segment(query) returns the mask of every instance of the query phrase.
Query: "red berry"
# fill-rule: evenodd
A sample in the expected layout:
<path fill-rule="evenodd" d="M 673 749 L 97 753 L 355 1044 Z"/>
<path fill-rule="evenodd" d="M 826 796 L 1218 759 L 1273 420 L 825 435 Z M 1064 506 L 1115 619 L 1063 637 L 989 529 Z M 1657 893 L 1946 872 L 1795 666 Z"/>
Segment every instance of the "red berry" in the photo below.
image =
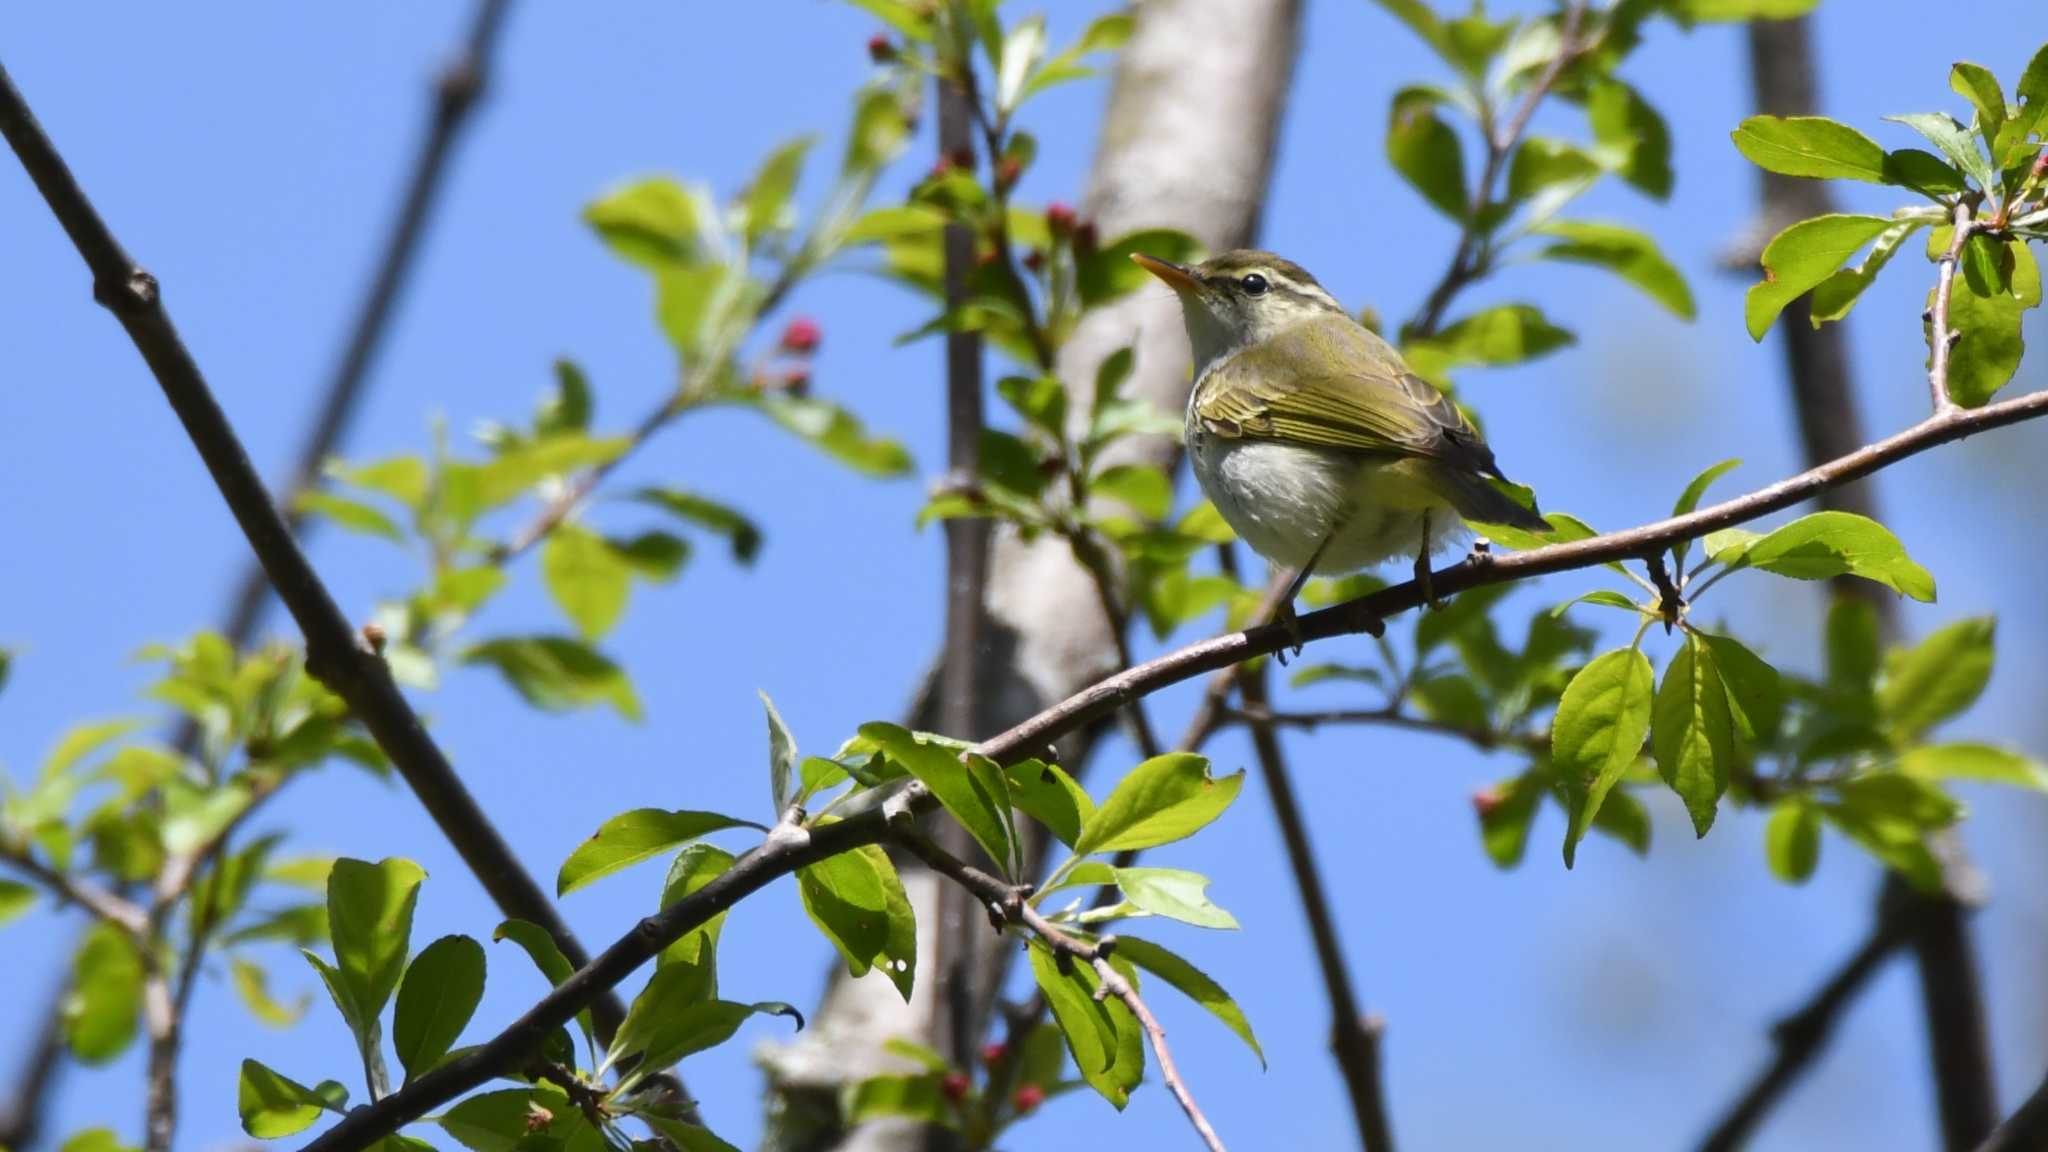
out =
<path fill-rule="evenodd" d="M 1042 249 L 1032 248 L 1026 252 L 1021 261 L 1025 268 L 1032 273 L 1038 273 L 1044 269 L 1046 262 L 1046 254 Z"/>
<path fill-rule="evenodd" d="M 1491 816 L 1503 803 L 1503 798 L 1497 789 L 1489 787 L 1475 792 L 1472 797 L 1473 808 L 1480 819 L 1484 820 Z"/>
<path fill-rule="evenodd" d="M 1077 221 L 1077 217 L 1073 208 L 1065 203 L 1056 201 L 1047 206 L 1045 213 L 1049 228 L 1056 235 L 1066 234 L 1073 229 Z"/>
<path fill-rule="evenodd" d="M 819 324 L 809 317 L 799 316 L 789 322 L 780 336 L 780 347 L 787 352 L 798 355 L 808 355 L 816 351 L 821 342 L 822 334 Z"/>
<path fill-rule="evenodd" d="M 1016 1089 L 1013 1099 L 1014 1110 L 1020 1115 L 1026 1115 L 1036 1110 L 1045 1101 L 1045 1093 L 1043 1088 L 1036 1084 L 1027 1083 Z"/>
<path fill-rule="evenodd" d="M 894 59 L 897 54 L 896 48 L 886 36 L 877 33 L 868 41 L 867 50 L 870 57 L 876 64 L 886 63 Z"/>
<path fill-rule="evenodd" d="M 1022 173 L 1022 163 L 1014 156 L 1006 156 L 998 163 L 996 171 L 996 180 L 1000 188 L 1007 189 L 1015 185 Z"/>
<path fill-rule="evenodd" d="M 971 1085 L 969 1078 L 963 1073 L 955 1071 L 946 1075 L 940 1085 L 942 1093 L 948 1100 L 958 1103 L 964 1100 L 968 1095 Z"/>
<path fill-rule="evenodd" d="M 980 1059 L 985 1066 L 992 1066 L 1001 1062 L 1008 1052 L 1004 1044 L 991 1042 L 980 1050 Z"/>

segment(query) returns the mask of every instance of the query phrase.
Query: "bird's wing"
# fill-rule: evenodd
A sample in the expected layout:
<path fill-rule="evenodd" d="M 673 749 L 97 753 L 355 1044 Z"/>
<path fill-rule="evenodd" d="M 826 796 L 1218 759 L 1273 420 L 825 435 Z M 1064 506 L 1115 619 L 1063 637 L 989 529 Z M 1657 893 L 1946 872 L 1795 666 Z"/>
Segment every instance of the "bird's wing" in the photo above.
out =
<path fill-rule="evenodd" d="M 1215 366 L 1196 399 L 1195 412 L 1210 432 L 1227 438 L 1276 439 L 1368 454 L 1425 457 L 1484 475 L 1499 475 L 1491 450 L 1454 404 L 1431 384 L 1410 372 L 1397 351 L 1373 333 L 1343 316 L 1305 320 Z"/>

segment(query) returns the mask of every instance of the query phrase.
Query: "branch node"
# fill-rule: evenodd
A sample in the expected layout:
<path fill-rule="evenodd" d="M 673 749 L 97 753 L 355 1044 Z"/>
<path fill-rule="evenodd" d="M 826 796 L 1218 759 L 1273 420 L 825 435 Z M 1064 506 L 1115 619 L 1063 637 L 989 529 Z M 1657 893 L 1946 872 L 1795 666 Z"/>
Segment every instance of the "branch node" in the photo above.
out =
<path fill-rule="evenodd" d="M 118 316 L 126 317 L 142 314 L 158 306 L 160 299 L 160 285 L 153 275 L 139 266 L 130 266 L 119 279 L 97 278 L 94 284 L 94 300 Z"/>

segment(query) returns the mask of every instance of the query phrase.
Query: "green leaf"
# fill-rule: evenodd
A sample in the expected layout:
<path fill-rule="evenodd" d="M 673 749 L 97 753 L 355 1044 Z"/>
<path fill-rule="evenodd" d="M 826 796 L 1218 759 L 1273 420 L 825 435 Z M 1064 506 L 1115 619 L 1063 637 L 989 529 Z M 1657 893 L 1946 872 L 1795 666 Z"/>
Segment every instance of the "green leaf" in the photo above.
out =
<path fill-rule="evenodd" d="M 1471 196 L 1467 188 L 1462 146 L 1456 134 L 1436 112 L 1441 95 L 1425 87 L 1410 87 L 1400 90 L 1392 100 L 1386 146 L 1389 162 L 1431 205 L 1455 221 L 1463 221 L 1471 210 Z"/>
<path fill-rule="evenodd" d="M 1844 806 L 1872 820 L 1897 822 L 1919 829 L 1945 828 L 1961 817 L 1962 806 L 1928 779 L 1892 772 L 1880 772 L 1857 777 L 1837 783 L 1835 789 Z"/>
<path fill-rule="evenodd" d="M 1862 293 L 1875 279 L 1903 243 L 1924 222 L 1917 220 L 1908 220 L 1894 224 L 1878 235 L 1865 259 L 1856 267 L 1838 269 L 1813 290 L 1809 310 L 1810 321 L 1816 328 L 1825 322 L 1838 321 L 1846 316 Z"/>
<path fill-rule="evenodd" d="M 1151 848 L 1188 837 L 1220 816 L 1238 794 L 1243 782 L 1243 771 L 1219 779 L 1209 776 L 1207 758 L 1189 753 L 1169 753 L 1146 760 L 1131 771 L 1084 824 L 1074 850 L 1079 857 L 1104 852 Z"/>
<path fill-rule="evenodd" d="M 649 269 L 696 259 L 705 217 L 714 210 L 701 190 L 687 190 L 669 178 L 649 178 L 630 183 L 610 191 L 584 208 L 583 219 L 618 256 Z"/>
<path fill-rule="evenodd" d="M 1616 224 L 1582 221 L 1552 221 L 1534 229 L 1535 233 L 1560 238 L 1538 254 L 1545 259 L 1585 264 L 1608 269 L 1642 291 L 1679 318 L 1690 320 L 1695 316 L 1695 300 L 1681 273 L 1662 255 L 1651 238 L 1637 230 Z"/>
<path fill-rule="evenodd" d="M 26 884 L 0 878 L 0 925 L 4 925 L 26 913 L 34 905 L 38 891 Z"/>
<path fill-rule="evenodd" d="M 1969 191 L 1969 183 L 1962 173 L 1945 161 L 1923 150 L 1907 148 L 1895 150 L 1887 154 L 1885 162 L 1886 183 L 1908 188 L 1945 205 L 1948 197 Z"/>
<path fill-rule="evenodd" d="M 575 972 L 575 968 L 562 952 L 558 941 L 539 925 L 520 919 L 507 919 L 493 931 L 493 942 L 511 940 L 522 948 L 551 986 L 558 987 Z M 578 1020 L 587 1038 L 594 1034 L 590 1014 L 587 1009 L 578 1014 Z"/>
<path fill-rule="evenodd" d="M 1908 556 L 1896 537 L 1875 521 L 1846 512 L 1824 511 L 1796 519 L 1751 544 L 1730 566 L 1752 567 L 1797 579 L 1812 580 L 1853 575 L 1873 580 L 1915 600 L 1932 603 L 1936 595 L 1933 578 Z"/>
<path fill-rule="evenodd" d="M 1532 819 L 1548 789 L 1540 771 L 1532 770 L 1484 789 L 1474 797 L 1474 810 L 1479 820 L 1483 847 L 1495 866 L 1506 870 L 1517 866 L 1525 853 Z"/>
<path fill-rule="evenodd" d="M 329 461 L 323 470 L 327 476 L 350 486 L 375 492 L 388 497 L 410 509 L 418 509 L 425 501 L 430 481 L 427 464 L 418 456 L 398 455 L 363 465 L 348 465 L 339 461 Z"/>
<path fill-rule="evenodd" d="M 639 1117 L 644 1120 L 664 1138 L 681 1152 L 741 1152 L 738 1148 L 723 1140 L 707 1129 L 691 1123 L 642 1112 Z"/>
<path fill-rule="evenodd" d="M 1174 263 L 1186 263 L 1198 258 L 1199 244 L 1187 233 L 1164 228 L 1137 230 L 1123 235 L 1090 254 L 1076 254 L 1075 285 L 1084 308 L 1095 308 L 1156 282 L 1149 274 L 1130 259 L 1133 254 L 1142 252 Z"/>
<path fill-rule="evenodd" d="M 1047 827 L 1059 841 L 1071 848 L 1077 843 L 1082 828 L 1095 812 L 1094 802 L 1063 768 L 1034 759 L 1009 764 L 1005 769 L 1012 803 L 1020 810 Z"/>
<path fill-rule="evenodd" d="M 1192 999 L 1223 1022 L 1251 1048 L 1263 1067 L 1266 1063 L 1262 1050 L 1244 1013 L 1227 993 L 1211 979 L 1179 956 L 1149 940 L 1126 936 L 1119 938 L 1116 953 L 1156 976 Z"/>
<path fill-rule="evenodd" d="M 1609 78 L 1592 82 L 1587 95 L 1587 112 L 1596 144 L 1594 156 L 1630 184 L 1660 201 L 1669 196 L 1673 183 L 1669 129 L 1661 115 L 1627 84 Z"/>
<path fill-rule="evenodd" d="M 1126 504 L 1137 516 L 1149 521 L 1165 520 L 1171 509 L 1172 495 L 1170 482 L 1163 472 L 1149 465 L 1125 464 L 1110 467 L 1090 478 L 1088 485 L 1091 494 Z"/>
<path fill-rule="evenodd" d="M 2005 245 L 2013 260 L 2008 289 L 1984 284 L 1973 276 L 1958 277 L 1952 289 L 1948 318 L 1951 328 L 1961 334 L 1949 358 L 1948 394 L 1963 407 L 1980 407 L 2014 377 L 2024 352 L 2023 312 L 2039 305 L 2042 297 L 2039 267 L 2026 243 L 2014 239 Z"/>
<path fill-rule="evenodd" d="M 1211 880 L 1199 874 L 1179 869 L 1150 867 L 1129 867 L 1115 870 L 1115 880 L 1130 903 L 1145 912 L 1201 927 L 1234 930 L 1239 925 L 1230 913 L 1212 903 L 1205 892 Z"/>
<path fill-rule="evenodd" d="M 987 758 L 969 754 L 963 758 L 959 753 L 919 739 L 916 735 L 894 724 L 872 723 L 860 726 L 859 733 L 926 786 L 952 816 L 965 827 L 998 869 L 1008 874 L 1014 866 L 1008 788 L 1001 769 Z"/>
<path fill-rule="evenodd" d="M 1558 605 L 1550 611 L 1553 617 L 1561 616 L 1572 607 L 1581 603 L 1610 607 L 1637 614 L 1642 612 L 1643 608 L 1624 594 L 1617 591 L 1603 589 L 1587 593 Z"/>
<path fill-rule="evenodd" d="M 1647 808 L 1631 792 L 1610 790 L 1593 821 L 1592 828 L 1621 842 L 1640 857 L 1646 856 L 1650 845 L 1652 829 Z"/>
<path fill-rule="evenodd" d="M 768 744 L 773 810 L 778 816 L 786 810 L 791 800 L 791 768 L 797 758 L 797 747 L 795 741 L 766 692 L 757 691 L 764 707 L 768 731 Z"/>
<path fill-rule="evenodd" d="M 1427 375 L 1438 374 L 1460 365 L 1473 364 L 1499 366 L 1525 362 L 1576 342 L 1572 333 L 1550 323 L 1538 309 L 1529 305 L 1513 304 L 1490 308 L 1457 321 L 1429 339 L 1414 341 L 1405 349 L 1417 371 Z"/>
<path fill-rule="evenodd" d="M 1014 110 L 1024 94 L 1027 80 L 1043 57 L 1046 49 L 1045 21 L 1040 14 L 1018 20 L 1004 35 L 996 65 L 996 110 L 1004 115 Z"/>
<path fill-rule="evenodd" d="M 1862 247 L 1894 225 L 1889 219 L 1870 216 L 1830 214 L 1799 222 L 1779 233 L 1765 249 L 1762 258 L 1766 280 L 1749 288 L 1745 301 L 1745 317 L 1749 333 L 1759 342 L 1786 306 L 1830 277 Z"/>
<path fill-rule="evenodd" d="M 664 909 L 695 893 L 728 870 L 736 860 L 732 854 L 711 844 L 697 843 L 685 847 L 672 863 L 661 894 L 660 907 Z M 705 970 L 710 991 L 716 992 L 715 951 L 726 915 L 722 910 L 665 948 L 657 959 L 657 966 L 684 962 Z"/>
<path fill-rule="evenodd" d="M 628 538 L 607 537 L 602 542 L 615 561 L 632 576 L 652 582 L 666 582 L 674 579 L 689 558 L 690 546 L 687 541 L 669 532 L 655 530 L 640 533 Z"/>
<path fill-rule="evenodd" d="M 1654 676 L 1646 658 L 1634 648 L 1612 650 L 1592 660 L 1577 673 L 1563 691 L 1551 728 L 1552 758 L 1567 795 L 1570 820 L 1564 847 L 1566 867 L 1574 865 L 1577 844 L 1593 823 L 1611 788 L 1637 759 L 1650 726 Z"/>
<path fill-rule="evenodd" d="M 398 991 L 392 1032 L 395 1051 L 409 1082 L 428 1072 L 453 1046 L 479 1005 L 485 983 L 486 960 L 482 946 L 466 935 L 448 935 L 436 940 L 411 960 Z"/>
<path fill-rule="evenodd" d="M 1838 178 L 1885 184 L 1885 149 L 1856 129 L 1819 115 L 1781 118 L 1762 114 L 1745 119 L 1732 135 L 1737 150 L 1764 170 L 1790 176 L 1820 179 Z"/>
<path fill-rule="evenodd" d="M 1097 1080 L 1110 1069 L 1118 1053 L 1116 1032 L 1105 1005 L 1093 997 L 1093 982 L 1083 975 L 1087 967 L 1075 963 L 1064 972 L 1047 946 L 1034 938 L 1027 945 L 1031 969 L 1080 1073 L 1113 1104 L 1118 1104 L 1113 1088 L 1107 1089 Z"/>
<path fill-rule="evenodd" d="M 1937 745 L 1920 745 L 1907 750 L 1899 763 L 1900 771 L 1920 778 L 1934 780 L 1968 780 L 2025 788 L 2036 791 L 2048 791 L 2048 768 L 2017 752 L 1986 744 L 1962 742 Z"/>
<path fill-rule="evenodd" d="M 588 378 L 580 366 L 565 357 L 554 361 L 555 387 L 543 400 L 536 412 L 534 424 L 535 435 L 542 438 L 563 433 L 586 434 L 595 408 Z"/>
<path fill-rule="evenodd" d="M 742 198 L 742 230 L 750 242 L 786 227 L 790 201 L 806 155 L 814 140 L 809 137 L 801 137 L 781 145 L 764 161 Z"/>
<path fill-rule="evenodd" d="M 602 703 L 608 704 L 624 718 L 636 722 L 642 718 L 642 707 L 623 669 L 584 642 L 566 637 L 534 636 L 501 638 L 471 646 L 458 657 L 462 663 L 493 665 L 525 700 L 538 707 L 555 711 L 570 710 Z"/>
<path fill-rule="evenodd" d="M 329 874 L 327 893 L 330 931 L 340 983 L 364 1021 L 374 1020 L 381 1014 L 401 978 L 407 957 L 413 913 L 425 871 L 409 860 L 390 857 L 375 864 L 347 858 L 336 860 Z"/>
<path fill-rule="evenodd" d="M 845 958 L 850 975 L 860 977 L 878 966 L 909 1003 L 915 973 L 916 947 L 914 913 L 893 864 L 880 848 L 870 845 L 798 869 L 798 887 L 806 913 Z"/>
<path fill-rule="evenodd" d="M 638 1076 L 663 1069 L 691 1054 L 717 1046 L 735 1034 L 740 1024 L 755 1014 L 787 1015 L 802 1025 L 802 1016 L 793 1007 L 775 1001 L 752 1004 L 694 998 L 684 967 L 661 968 L 632 1003 L 604 1059 L 607 1068 L 628 1057 L 641 1057 L 632 1075 Z"/>
<path fill-rule="evenodd" d="M 1696 510 L 1701 500 L 1713 482 L 1742 463 L 1739 459 L 1728 459 L 1713 465 L 1702 471 L 1688 484 L 1675 504 L 1672 515 L 1676 517 L 1686 515 Z M 1683 568 L 1691 542 L 1685 539 L 1673 547 L 1674 564 Z"/>
<path fill-rule="evenodd" d="M 631 570 L 605 539 L 575 523 L 559 524 L 548 536 L 541 555 L 541 568 L 547 591 L 585 640 L 596 641 L 611 631 L 623 613 L 630 590 Z"/>
<path fill-rule="evenodd" d="M 2048 44 L 2044 44 L 2025 68 L 2017 87 L 2017 93 L 2023 104 L 2011 110 L 2008 121 L 1998 134 L 1994 154 L 1997 164 L 2005 168 L 2019 163 L 2036 145 L 2028 142 L 2037 134 L 2048 134 Z"/>
<path fill-rule="evenodd" d="M 1527 200 L 1555 189 L 1574 195 L 1592 184 L 1604 170 L 1598 162 L 1578 147 L 1568 142 L 1544 137 L 1530 137 L 1523 140 L 1515 152 L 1509 168 L 1508 195 L 1514 201 Z"/>
<path fill-rule="evenodd" d="M 538 1104 L 536 1091 L 521 1088 L 500 1090 L 473 1095 L 456 1102 L 436 1119 L 448 1135 L 473 1152 L 509 1152 L 526 1144 L 530 1135 L 528 1125 L 534 1119 L 533 1106 Z M 582 1118 L 571 1107 L 555 1116 L 546 1133 L 551 1136 L 556 1125 L 566 1126 Z"/>
<path fill-rule="evenodd" d="M 327 519 L 347 531 L 380 537 L 396 542 L 404 541 L 404 532 L 394 521 L 374 507 L 332 493 L 311 489 L 300 493 L 294 502 L 298 512 Z"/>
<path fill-rule="evenodd" d="M 1995 143 L 2008 115 L 2003 93 L 1998 80 L 1988 69 L 1970 62 L 1958 62 L 1951 67 L 1950 86 L 1958 94 L 1969 100 L 1977 111 L 1977 129 L 1986 145 L 1995 148 Z"/>
<path fill-rule="evenodd" d="M 107 923 L 96 922 L 87 930 L 74 959 L 71 984 L 61 1008 L 64 1038 L 75 1059 L 92 1066 L 107 1063 L 123 1053 L 135 1038 L 141 1010 L 144 978 L 143 962 L 124 932 Z"/>
<path fill-rule="evenodd" d="M 901 444 L 891 439 L 869 437 L 859 420 L 841 407 L 821 398 L 793 396 L 784 392 L 750 396 L 744 401 L 766 413 L 776 423 L 863 475 L 885 478 L 907 474 L 912 468 L 911 456 Z"/>
<path fill-rule="evenodd" d="M 1744 22 L 1754 20 L 1783 20 L 1805 15 L 1817 8 L 1819 0 L 1670 0 L 1671 11 L 1678 20 L 1689 22 Z"/>
<path fill-rule="evenodd" d="M 269 992 L 267 974 L 263 968 L 240 957 L 230 957 L 230 975 L 237 993 L 251 1013 L 268 1026 L 280 1028 L 289 1027 L 302 1016 L 310 1002 L 310 997 L 302 995 L 295 1003 L 288 1005 L 279 1002 Z"/>
<path fill-rule="evenodd" d="M 661 509 L 686 524 L 728 539 L 734 560 L 750 565 L 758 554 L 762 535 L 754 522 L 732 507 L 699 495 L 674 489 L 649 487 L 635 491 L 631 499 Z"/>
<path fill-rule="evenodd" d="M 1784 714 L 1785 696 L 1781 677 L 1776 669 L 1733 638 L 1696 631 L 1693 635 L 1710 650 L 1714 667 L 1726 690 L 1739 732 L 1757 745 L 1769 745 L 1776 737 Z"/>
<path fill-rule="evenodd" d="M 1050 436 L 1057 437 L 1064 434 L 1067 409 L 1067 395 L 1065 387 L 1058 377 L 1049 375 L 1035 376 L 1012 375 L 1000 379 L 995 387 L 998 393 L 1027 423 Z"/>
<path fill-rule="evenodd" d="M 345 1088 L 333 1081 L 325 1081 L 316 1088 L 309 1088 L 281 1075 L 252 1058 L 241 1063 L 237 1094 L 237 1106 L 243 1130 L 256 1139 L 276 1139 L 297 1134 L 316 1121 L 323 1109 L 343 1113 L 347 1094 Z"/>
<path fill-rule="evenodd" d="M 607 820 L 591 837 L 578 846 L 564 862 L 557 876 L 558 897 L 567 895 L 603 877 L 676 848 L 711 833 L 738 826 L 760 827 L 748 822 L 710 812 L 645 808 L 627 811 Z"/>
<path fill-rule="evenodd" d="M 1817 863 L 1820 846 L 1820 816 L 1813 806 L 1796 798 L 1778 804 L 1773 809 L 1765 829 L 1766 857 L 1773 874 L 1786 883 L 1800 884 L 1811 876 Z"/>
<path fill-rule="evenodd" d="M 1983 692 L 1993 668 L 1995 621 L 1988 616 L 1959 620 L 1934 632 L 1914 647 L 1893 652 L 1886 662 L 1884 678 L 1877 691 L 1878 712 L 1894 740 L 1903 745 L 1918 739 L 1940 723 L 1965 711 Z"/>
<path fill-rule="evenodd" d="M 1997 187 L 1997 175 L 1968 130 L 1946 113 L 1920 113 L 1883 117 L 1913 128 L 1935 145 L 1948 160 L 1977 183 L 1978 187 L 1987 191 Z"/>
<path fill-rule="evenodd" d="M 1651 735 L 1652 749 L 1663 779 L 1684 802 L 1698 836 L 1704 836 L 1715 820 L 1719 798 L 1726 789 L 1736 757 L 1737 728 L 1730 697 L 1709 647 L 1688 633 L 1688 642 L 1672 657 L 1656 695 Z"/>
<path fill-rule="evenodd" d="M 854 1082 L 847 1091 L 843 1112 L 844 1121 L 853 1125 L 886 1118 L 906 1119 L 946 1128 L 956 1128 L 958 1123 L 952 1115 L 954 1106 L 941 1091 L 942 1072 L 926 1072 L 910 1075 L 876 1075 Z"/>

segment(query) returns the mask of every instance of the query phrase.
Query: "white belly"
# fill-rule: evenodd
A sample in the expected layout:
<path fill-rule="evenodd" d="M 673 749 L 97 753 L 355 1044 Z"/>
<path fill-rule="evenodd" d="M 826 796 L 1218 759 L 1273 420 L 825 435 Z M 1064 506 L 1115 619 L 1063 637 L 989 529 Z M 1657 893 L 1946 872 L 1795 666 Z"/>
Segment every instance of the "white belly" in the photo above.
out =
<path fill-rule="evenodd" d="M 1314 571 L 1327 574 L 1349 572 L 1396 558 L 1414 558 L 1422 548 L 1423 518 L 1428 513 L 1431 552 L 1461 543 L 1467 532 L 1453 508 L 1411 478 L 1410 470 L 1401 464 L 1372 462 L 1341 453 L 1256 440 L 1231 439 L 1210 434 L 1190 420 L 1187 441 L 1199 485 L 1232 529 L 1259 554 L 1283 568 L 1298 569 L 1323 545 Z"/>

